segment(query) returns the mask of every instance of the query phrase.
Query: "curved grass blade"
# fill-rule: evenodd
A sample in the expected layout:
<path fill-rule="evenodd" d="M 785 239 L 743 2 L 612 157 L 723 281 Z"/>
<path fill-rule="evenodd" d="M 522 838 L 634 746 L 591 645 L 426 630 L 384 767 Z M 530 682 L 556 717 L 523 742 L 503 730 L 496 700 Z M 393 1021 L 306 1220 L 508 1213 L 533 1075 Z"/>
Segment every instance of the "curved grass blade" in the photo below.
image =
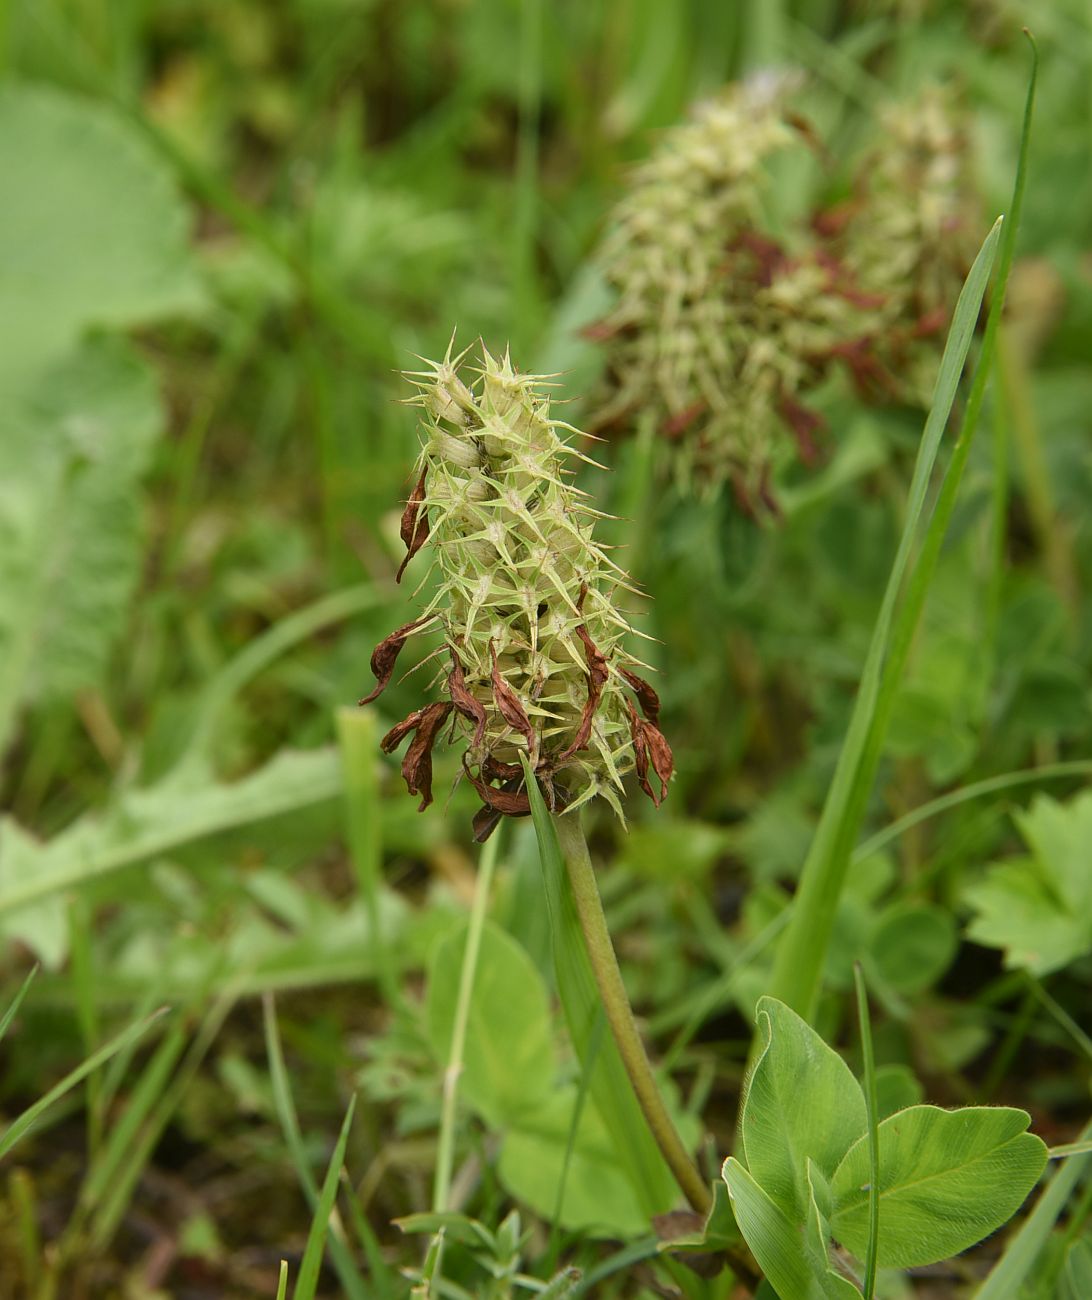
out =
<path fill-rule="evenodd" d="M 1013 1300 L 1024 1281 L 1033 1270 L 1057 1220 L 1074 1190 L 1092 1167 L 1092 1153 L 1068 1159 L 1057 1169 L 1033 1210 L 1019 1230 L 1008 1243 L 1004 1252 L 976 1294 L 975 1300 Z M 1092 1138 L 1092 1122 L 1082 1131 L 1081 1140 Z"/>
<path fill-rule="evenodd" d="M 291 1092 L 277 1025 L 274 999 L 267 993 L 263 998 L 263 1021 L 274 1101 L 283 1133 L 304 1194 L 314 1213 L 320 1202 L 320 1193 L 309 1165 Z M 331 1255 L 342 1289 L 349 1300 L 370 1300 L 370 1296 L 349 1249 L 341 1236 L 336 1233 L 330 1238 Z"/>
<path fill-rule="evenodd" d="M 954 506 L 989 377 L 1026 182 L 1028 152 L 1036 83 L 1037 55 L 1033 56 L 1011 212 L 1003 227 L 1000 217 L 981 248 L 961 293 L 947 342 L 910 489 L 907 517 L 863 669 L 859 690 L 828 796 L 803 869 L 792 917 L 778 952 L 771 992 L 810 1020 L 814 1011 L 838 902 L 883 746 L 895 695 Z M 909 567 L 925 509 L 927 489 L 1000 240 L 998 272 L 983 341 L 959 435 L 932 514 L 925 525 L 916 565 Z"/>
<path fill-rule="evenodd" d="M 29 989 L 39 970 L 39 965 L 35 964 L 28 973 L 10 1005 L 0 1020 L 0 1040 L 2 1040 L 6 1032 L 17 1013 Z"/>
<path fill-rule="evenodd" d="M 104 1045 L 68 1074 L 57 1084 L 13 1121 L 0 1139 L 0 1159 L 7 1155 L 30 1131 L 39 1117 L 53 1104 L 114 1055 L 145 1034 L 166 1014 L 168 1008 L 162 1008 L 151 1016 L 132 1025 Z"/>
<path fill-rule="evenodd" d="M 293 1292 L 293 1300 L 313 1300 L 316 1292 L 329 1224 L 335 1201 L 356 1102 L 355 1094 L 350 1100 L 337 1143 L 330 1161 L 314 1214 L 296 1285 Z"/>

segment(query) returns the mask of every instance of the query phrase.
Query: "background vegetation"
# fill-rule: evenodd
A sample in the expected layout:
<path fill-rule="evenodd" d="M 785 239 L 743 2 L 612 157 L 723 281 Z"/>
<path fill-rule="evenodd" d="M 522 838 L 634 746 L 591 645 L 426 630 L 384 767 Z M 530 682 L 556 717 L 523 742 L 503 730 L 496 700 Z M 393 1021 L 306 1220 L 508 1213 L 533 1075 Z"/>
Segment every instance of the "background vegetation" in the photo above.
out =
<path fill-rule="evenodd" d="M 432 1205 L 444 1075 L 478 857 L 455 757 L 437 753 L 437 803 L 420 817 L 376 738 L 420 700 L 419 676 L 357 713 L 373 645 L 406 617 L 397 524 L 417 441 L 399 370 L 478 335 L 528 369 L 559 372 L 579 425 L 602 355 L 582 330 L 609 302 L 594 254 L 631 163 L 697 98 L 756 68 L 799 67 L 824 160 L 776 176 L 776 194 L 837 198 L 883 103 L 939 81 L 965 106 L 983 239 L 1012 190 L 1028 61 L 1020 24 L 1033 25 L 1043 57 L 1040 102 L 1006 323 L 979 431 L 899 692 L 827 961 L 819 1028 L 859 1064 L 851 962 L 861 960 L 872 992 L 876 1059 L 892 1104 L 1001 1102 L 1026 1108 L 1048 1146 L 1075 1141 L 1088 1115 L 1090 1061 L 1092 630 L 1089 612 L 1092 372 L 1092 24 L 1084 0 L 885 3 L 442 0 L 13 2 L 0 12 L 0 918 L 5 1007 L 41 965 L 3 1039 L 0 1295 L 41 1297 L 275 1296 L 282 1258 L 300 1295 L 406 1295 L 429 1240 L 391 1225 Z M 610 442 L 584 485 L 637 523 L 611 526 L 655 601 L 646 620 L 678 776 L 661 811 L 631 804 L 628 835 L 601 814 L 587 823 L 626 984 L 687 1136 L 712 1174 L 730 1150 L 755 1001 L 770 985 L 776 942 L 830 782 L 901 528 L 924 412 L 863 407 L 848 385 L 827 392 L 824 464 L 782 476 L 780 523 L 755 523 L 729 494 L 694 499 L 670 476 L 670 446 Z M 660 1259 L 595 1103 L 586 1101 L 553 998 L 555 974 L 536 838 L 521 822 L 499 844 L 471 1011 L 453 1154 L 453 1201 L 478 1223 L 446 1247 L 447 1295 L 530 1293 L 565 1265 L 583 1269 L 588 1294 L 727 1296 L 732 1285 Z M 1076 1158 L 1024 1281 L 994 1295 L 1087 1296 L 1089 1185 Z M 969 1296 L 1006 1245 L 997 1238 L 947 1264 L 880 1280 L 890 1295 Z M 346 1169 L 323 1268 L 311 1214 L 331 1158 Z M 66 1081 L 32 1126 L 16 1119 Z"/>

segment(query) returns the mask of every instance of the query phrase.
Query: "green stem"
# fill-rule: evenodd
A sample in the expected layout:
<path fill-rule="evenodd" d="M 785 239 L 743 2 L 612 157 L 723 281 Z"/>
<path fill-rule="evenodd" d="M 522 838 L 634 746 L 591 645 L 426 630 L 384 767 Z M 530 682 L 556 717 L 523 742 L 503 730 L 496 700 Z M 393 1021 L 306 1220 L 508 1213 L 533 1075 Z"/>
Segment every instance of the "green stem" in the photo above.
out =
<path fill-rule="evenodd" d="M 1032 400 L 1031 385 L 1026 362 L 1003 329 L 998 335 L 998 361 L 1004 405 L 1011 419 L 1011 426 L 1024 477 L 1025 496 L 1031 521 L 1049 579 L 1066 610 L 1073 612 L 1079 607 L 1077 581 L 1069 523 L 1058 512 L 1044 450 L 1044 442 Z"/>
<path fill-rule="evenodd" d="M 666 1162 L 693 1210 L 706 1215 L 713 1204 L 708 1187 L 686 1150 L 665 1107 L 635 1021 L 612 944 L 585 838 L 577 816 L 554 817 L 554 821 L 588 954 L 603 1004 L 604 1012 L 644 1117 Z"/>
<path fill-rule="evenodd" d="M 858 961 L 854 966 L 854 976 L 858 1006 L 859 1024 L 863 1063 L 869 1146 L 869 1232 L 863 1293 L 865 1300 L 873 1300 L 876 1282 L 879 1232 L 879 1161 L 876 1075 L 866 986 L 861 966 Z"/>

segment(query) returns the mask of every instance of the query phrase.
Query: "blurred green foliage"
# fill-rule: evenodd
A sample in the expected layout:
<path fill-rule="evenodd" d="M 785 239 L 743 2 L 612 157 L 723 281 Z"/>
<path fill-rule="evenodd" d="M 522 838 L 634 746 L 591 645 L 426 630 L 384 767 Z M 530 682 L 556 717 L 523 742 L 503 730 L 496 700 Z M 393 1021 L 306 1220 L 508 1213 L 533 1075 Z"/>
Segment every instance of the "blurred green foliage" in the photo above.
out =
<path fill-rule="evenodd" d="M 777 203 L 837 199 L 884 103 L 940 81 L 966 106 L 983 236 L 1010 192 L 1027 68 L 1021 23 L 1033 25 L 1043 57 L 1038 125 L 999 368 L 899 697 L 867 825 L 873 833 L 941 795 L 955 796 L 855 863 L 839 912 L 820 1019 L 826 1039 L 849 1043 L 851 962 L 862 960 L 875 999 L 877 1064 L 889 1103 L 994 1101 L 1030 1108 L 1048 1142 L 1072 1140 L 1089 1107 L 1086 779 L 1092 728 L 1092 369 L 1092 24 L 1084 0 L 931 2 L 456 0 L 12 0 L 0 12 L 0 902 L 6 1006 L 35 959 L 43 966 L 5 1039 L 0 1108 L 10 1121 L 125 1027 L 162 1003 L 172 1012 L 44 1114 L 0 1174 L 2 1296 L 274 1296 L 282 1256 L 296 1278 L 311 1223 L 299 1169 L 321 1185 L 351 1093 L 361 1094 L 345 1155 L 351 1183 L 316 1294 L 408 1295 L 398 1269 L 421 1266 L 421 1240 L 390 1225 L 429 1206 L 453 972 L 474 881 L 469 798 L 453 759 L 437 756 L 437 805 L 419 818 L 392 765 L 337 738 L 336 713 L 369 687 L 368 655 L 408 600 L 392 583 L 416 435 L 399 370 L 444 350 L 453 327 L 558 380 L 578 426 L 602 356 L 581 330 L 607 303 L 595 255 L 627 168 L 696 98 L 756 69 L 799 67 L 821 152 L 775 177 Z M 784 474 L 781 523 L 756 526 L 729 496 L 692 500 L 667 473 L 668 447 L 615 441 L 596 449 L 615 471 L 581 481 L 624 520 L 606 526 L 654 600 L 641 608 L 679 774 L 662 811 L 636 809 L 628 837 L 597 817 L 589 827 L 626 984 L 710 1173 L 730 1150 L 751 1020 L 836 758 L 899 530 L 923 412 L 864 408 L 846 384 L 821 394 L 830 431 L 821 467 Z M 449 1236 L 443 1275 L 467 1294 L 507 1295 L 517 1273 L 599 1295 L 727 1296 L 729 1275 L 706 1281 L 655 1251 L 597 1107 L 583 1101 L 555 998 L 542 880 L 530 827 L 512 824 L 497 873 L 459 1116 L 456 1187 L 469 1220 Z M 1076 1298 L 1088 1269 L 1087 1195 L 1076 1198 L 1030 1297 L 1058 1278 Z M 298 1129 L 263 1044 L 254 997 L 274 994 Z M 387 726 L 418 703 L 420 683 L 394 683 L 379 709 Z M 1037 781 L 973 791 L 992 776 L 1039 767 L 1050 796 L 1028 804 Z M 978 1267 L 973 1255 L 944 1281 L 957 1296 Z"/>

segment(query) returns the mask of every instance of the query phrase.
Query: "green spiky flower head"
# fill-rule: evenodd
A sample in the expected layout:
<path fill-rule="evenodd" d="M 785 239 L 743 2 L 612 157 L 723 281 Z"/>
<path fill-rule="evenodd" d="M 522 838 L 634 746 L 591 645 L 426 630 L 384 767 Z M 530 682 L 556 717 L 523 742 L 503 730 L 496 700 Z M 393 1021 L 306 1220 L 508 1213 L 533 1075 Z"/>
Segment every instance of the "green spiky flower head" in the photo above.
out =
<path fill-rule="evenodd" d="M 950 92 L 934 85 L 909 100 L 889 104 L 879 117 L 876 141 L 858 165 L 855 196 L 831 246 L 854 279 L 878 299 L 871 331 L 875 358 L 882 368 L 887 397 L 927 405 L 935 377 L 939 343 L 974 255 L 981 216 L 972 180 L 969 140 L 964 117 Z"/>
<path fill-rule="evenodd" d="M 416 483 L 401 520 L 407 563 L 427 545 L 439 581 L 423 615 L 386 637 L 371 658 L 378 685 L 363 703 L 374 699 L 388 683 L 399 651 L 412 633 L 438 628 L 443 632 L 445 664 L 436 682 L 440 698 L 415 711 L 382 740 L 388 753 L 412 734 L 402 768 L 409 790 L 422 795 L 422 808 L 430 802 L 432 745 L 445 729 L 464 744 L 463 769 L 484 802 L 475 827 L 483 839 L 501 814 L 522 815 L 530 811 L 520 756 L 525 755 L 552 807 L 574 808 L 601 794 L 621 816 L 622 777 L 635 770 L 642 788 L 658 803 L 665 793 L 672 768 L 671 752 L 658 727 L 658 699 L 623 646 L 630 629 L 613 600 L 628 578 L 592 537 L 596 510 L 573 482 L 574 462 L 585 458 L 574 445 L 575 430 L 551 415 L 548 379 L 516 372 L 507 354 L 496 358 L 482 347 L 480 366 L 469 367 L 464 352 L 410 375 L 422 415 Z M 650 769 L 659 781 L 658 794 L 649 781 Z"/>
<path fill-rule="evenodd" d="M 616 297 L 612 310 L 588 332 L 606 345 L 605 375 L 596 406 L 594 428 L 627 431 L 645 421 L 675 445 L 674 468 L 685 486 L 713 492 L 729 481 L 746 507 L 773 507 L 768 485 L 773 465 L 797 456 L 810 461 L 818 451 L 813 437 L 823 421 L 803 403 L 835 342 L 859 329 L 860 304 L 837 267 L 815 256 L 809 231 L 796 231 L 790 244 L 772 234 L 765 212 L 771 156 L 810 136 L 790 110 L 795 78 L 764 75 L 733 85 L 720 95 L 696 106 L 691 119 L 665 132 L 652 156 L 633 172 L 628 190 L 616 208 L 602 252 L 604 274 Z"/>

